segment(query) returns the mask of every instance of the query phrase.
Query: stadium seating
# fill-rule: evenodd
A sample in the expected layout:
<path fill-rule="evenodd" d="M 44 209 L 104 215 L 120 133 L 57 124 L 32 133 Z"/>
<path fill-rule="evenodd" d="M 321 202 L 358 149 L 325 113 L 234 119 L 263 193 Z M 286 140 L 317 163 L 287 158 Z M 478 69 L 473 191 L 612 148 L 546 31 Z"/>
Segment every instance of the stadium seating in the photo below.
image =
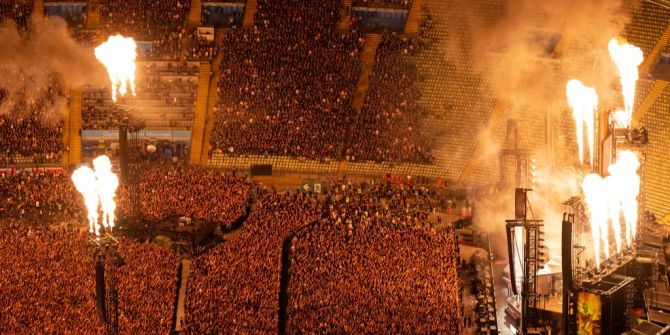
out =
<path fill-rule="evenodd" d="M 148 129 L 173 130 L 190 130 L 193 122 L 195 103 L 195 97 L 198 80 L 198 63 L 187 63 L 183 65 L 169 62 L 143 62 L 138 64 L 138 75 L 143 79 L 138 81 L 137 94 L 136 98 L 129 95 L 118 102 L 133 108 L 135 115 L 144 120 Z M 84 90 L 84 96 L 82 113 L 83 121 L 83 129 L 117 129 L 113 122 L 114 114 L 111 109 L 115 104 L 111 99 L 108 87 L 90 87 Z"/>

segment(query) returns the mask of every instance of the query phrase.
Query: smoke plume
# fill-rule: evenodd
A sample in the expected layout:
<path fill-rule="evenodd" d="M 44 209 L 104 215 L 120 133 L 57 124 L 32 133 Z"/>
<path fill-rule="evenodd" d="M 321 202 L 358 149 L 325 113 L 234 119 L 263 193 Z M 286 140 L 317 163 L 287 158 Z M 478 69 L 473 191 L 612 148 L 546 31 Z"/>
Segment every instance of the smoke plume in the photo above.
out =
<path fill-rule="evenodd" d="M 105 70 L 94 57 L 93 49 L 77 43 L 68 32 L 66 22 L 58 17 L 32 19 L 26 31 L 19 30 L 13 21 L 5 21 L 0 27 L 0 107 L 0 114 L 22 117 L 21 113 L 29 113 L 39 108 L 39 115 L 46 120 L 56 120 L 61 117 L 60 112 L 66 102 L 64 96 L 55 90 L 61 90 L 59 82 L 68 87 L 76 87 L 85 84 L 95 84 L 104 83 L 106 78 Z M 26 110 L 25 106 L 33 107 Z"/>

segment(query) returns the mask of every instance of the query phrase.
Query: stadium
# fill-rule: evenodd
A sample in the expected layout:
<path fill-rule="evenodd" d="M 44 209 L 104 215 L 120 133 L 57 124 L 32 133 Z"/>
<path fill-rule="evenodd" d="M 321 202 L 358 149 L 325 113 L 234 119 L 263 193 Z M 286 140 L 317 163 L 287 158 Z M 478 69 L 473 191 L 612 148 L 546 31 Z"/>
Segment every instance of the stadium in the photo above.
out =
<path fill-rule="evenodd" d="M 669 242 L 670 209 L 670 0 L 233 0 L 0 0 L 0 334 L 670 334 Z"/>

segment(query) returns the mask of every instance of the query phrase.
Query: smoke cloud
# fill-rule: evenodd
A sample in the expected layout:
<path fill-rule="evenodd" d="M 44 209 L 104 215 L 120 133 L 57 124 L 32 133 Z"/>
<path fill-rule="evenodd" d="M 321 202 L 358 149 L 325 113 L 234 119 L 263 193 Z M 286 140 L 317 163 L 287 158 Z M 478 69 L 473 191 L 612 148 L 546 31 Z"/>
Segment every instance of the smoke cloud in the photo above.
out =
<path fill-rule="evenodd" d="M 66 101 L 65 97 L 60 93 L 61 87 L 58 83 L 61 79 L 64 85 L 75 87 L 85 84 L 105 84 L 106 74 L 104 68 L 95 58 L 93 49 L 77 43 L 68 32 L 66 22 L 57 16 L 41 19 L 31 20 L 27 31 L 19 31 L 13 21 L 7 21 L 0 25 L 0 92 L 0 113 L 16 117 L 24 117 L 23 113 L 31 113 L 38 109 L 40 118 L 48 122 L 59 119 Z"/>
<path fill-rule="evenodd" d="M 617 73 L 607 51 L 608 41 L 613 37 L 618 37 L 630 19 L 630 10 L 637 5 L 638 0 L 551 0 L 538 2 L 533 0 L 487 1 L 472 1 L 466 2 L 451 0 L 444 6 L 453 7 L 455 12 L 463 13 L 460 17 L 445 24 L 449 31 L 440 43 L 446 61 L 456 65 L 474 67 L 475 71 L 481 74 L 497 98 L 506 99 L 516 104 L 528 103 L 534 105 L 564 102 L 565 96 L 557 91 L 556 81 L 564 85 L 568 78 L 577 78 L 603 92 L 610 89 L 611 82 Z"/>

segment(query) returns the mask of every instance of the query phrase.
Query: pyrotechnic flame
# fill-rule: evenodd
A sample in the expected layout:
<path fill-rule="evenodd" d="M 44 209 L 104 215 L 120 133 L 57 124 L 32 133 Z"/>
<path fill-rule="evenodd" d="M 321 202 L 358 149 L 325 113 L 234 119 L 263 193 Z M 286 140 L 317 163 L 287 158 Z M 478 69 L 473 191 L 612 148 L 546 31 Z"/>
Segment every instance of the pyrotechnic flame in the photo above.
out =
<path fill-rule="evenodd" d="M 626 111 L 622 110 L 618 110 L 614 112 L 612 116 L 613 116 L 614 123 L 616 124 L 615 128 L 627 128 L 628 121 L 628 117 Z"/>
<path fill-rule="evenodd" d="M 97 236 L 100 234 L 100 229 L 98 207 L 100 206 L 103 212 L 102 221 L 102 225 L 109 231 L 114 228 L 116 203 L 114 199 L 116 190 L 119 184 L 118 177 L 111 171 L 112 165 L 108 157 L 103 155 L 96 158 L 93 162 L 95 171 L 87 166 L 82 166 L 73 172 L 72 179 L 76 188 L 84 197 L 88 213 L 89 231 Z"/>
<path fill-rule="evenodd" d="M 114 200 L 115 194 L 119 184 L 118 177 L 111 171 L 112 165 L 110 159 L 105 155 L 97 157 L 93 162 L 95 173 L 97 180 L 97 190 L 103 213 L 103 226 L 110 229 L 114 227 L 115 220 L 115 216 L 114 212 L 116 208 L 116 204 Z"/>
<path fill-rule="evenodd" d="M 99 236 L 98 213 L 98 203 L 99 205 L 98 195 L 96 189 L 96 178 L 93 170 L 86 166 L 83 166 L 74 171 L 71 178 L 76 188 L 83 196 L 88 215 L 87 216 L 89 224 L 89 229 L 90 233 L 94 233 Z"/>
<path fill-rule="evenodd" d="M 589 155 L 591 166 L 593 166 L 594 147 L 595 135 L 595 116 L 598 106 L 598 96 L 595 89 L 590 87 L 584 86 L 579 80 L 571 79 L 566 85 L 566 93 L 569 105 L 572 109 L 576 125 L 576 135 L 578 144 L 580 164 L 583 164 L 584 158 L 584 127 L 586 127 L 586 134 L 589 147 Z"/>
<path fill-rule="evenodd" d="M 624 219 L 626 231 L 625 233 L 627 246 L 630 247 L 632 242 L 636 235 L 638 212 L 638 207 L 637 196 L 639 195 L 640 183 L 640 178 L 637 172 L 640 166 L 640 162 L 634 152 L 627 150 L 618 153 L 616 163 L 607 169 L 617 184 L 617 188 L 619 192 L 620 206 Z M 617 217 L 616 222 L 620 222 L 620 213 Z"/>
<path fill-rule="evenodd" d="M 643 62 L 644 58 L 643 53 L 639 47 L 626 43 L 621 43 L 615 37 L 609 41 L 608 47 L 610 55 L 619 70 L 622 89 L 622 93 L 624 100 L 624 109 L 626 113 L 626 120 L 625 127 L 630 128 L 634 103 L 636 82 L 639 76 L 638 71 L 638 66 Z"/>
<path fill-rule="evenodd" d="M 626 239 L 626 245 L 630 248 L 636 235 L 638 212 L 637 196 L 639 195 L 640 179 L 637 173 L 640 163 L 635 153 L 627 150 L 618 153 L 616 162 L 608 167 L 609 176 L 603 179 L 598 174 L 590 174 L 585 177 L 582 184 L 582 188 L 588 211 L 594 243 L 594 253 L 597 267 L 600 267 L 600 241 L 603 241 L 603 250 L 606 259 L 609 258 L 609 223 L 614 234 L 617 253 L 621 251 L 622 245 L 622 234 Z M 621 229 L 623 215 L 625 230 L 623 235 Z"/>
<path fill-rule="evenodd" d="M 608 211 L 606 199 L 604 192 L 604 185 L 603 180 L 598 174 L 589 174 L 583 179 L 582 187 L 584 198 L 588 208 L 589 218 L 591 227 L 594 246 L 594 253 L 596 265 L 599 269 L 601 263 L 600 254 L 600 244 L 601 236 L 607 236 L 607 230 L 602 231 L 602 226 L 607 227 Z M 603 248 L 607 249 L 607 244 L 605 244 Z"/>
<path fill-rule="evenodd" d="M 127 94 L 127 87 L 129 83 L 133 95 L 135 95 L 135 72 L 136 68 L 135 61 L 137 56 L 136 49 L 137 47 L 135 41 L 131 38 L 126 38 L 121 35 L 109 36 L 107 41 L 102 44 L 95 49 L 95 56 L 107 69 L 112 86 L 112 99 L 115 103 L 117 99 L 117 92 L 122 95 Z"/>

